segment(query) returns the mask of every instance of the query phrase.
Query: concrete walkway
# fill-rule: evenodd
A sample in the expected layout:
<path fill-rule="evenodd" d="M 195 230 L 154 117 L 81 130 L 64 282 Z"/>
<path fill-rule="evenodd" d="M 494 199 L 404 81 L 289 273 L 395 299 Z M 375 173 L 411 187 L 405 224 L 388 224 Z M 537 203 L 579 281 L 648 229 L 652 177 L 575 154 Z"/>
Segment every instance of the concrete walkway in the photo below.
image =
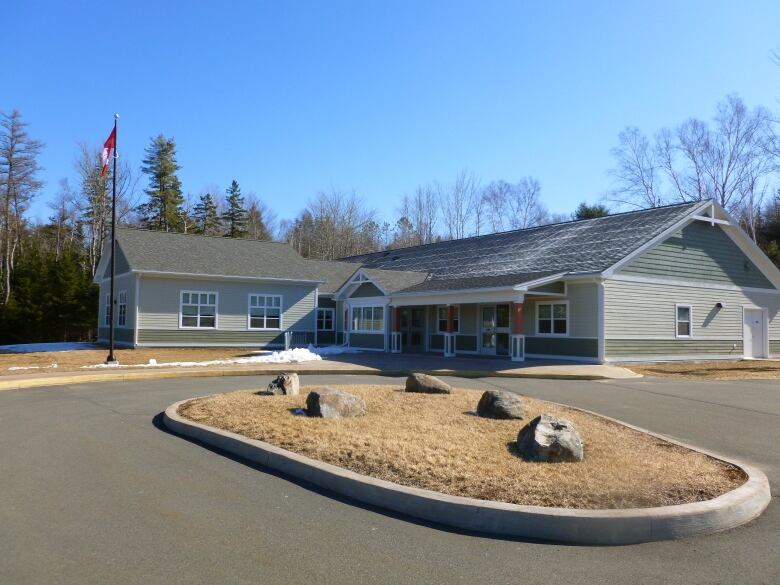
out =
<path fill-rule="evenodd" d="M 125 368 L 85 369 L 78 371 L 21 374 L 0 376 L 0 390 L 12 390 L 33 387 L 93 382 L 126 381 L 188 377 L 205 377 L 271 375 L 286 372 L 296 372 L 302 375 L 329 374 L 371 374 L 401 376 L 416 372 L 472 378 L 493 377 L 586 380 L 629 379 L 642 377 L 628 369 L 620 366 L 534 360 L 519 363 L 504 359 L 469 357 L 446 358 L 432 354 L 391 354 L 375 352 L 364 352 L 356 354 L 345 354 L 321 360 L 296 364 L 265 364 L 177 367 L 154 367 L 132 366 Z"/>

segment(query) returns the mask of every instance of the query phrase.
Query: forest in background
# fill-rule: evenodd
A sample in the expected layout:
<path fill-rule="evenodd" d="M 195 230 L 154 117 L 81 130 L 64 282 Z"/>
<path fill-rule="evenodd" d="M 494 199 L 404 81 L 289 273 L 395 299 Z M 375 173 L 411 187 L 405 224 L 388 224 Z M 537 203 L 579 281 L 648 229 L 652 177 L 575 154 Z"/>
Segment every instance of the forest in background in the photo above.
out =
<path fill-rule="evenodd" d="M 463 169 L 451 181 L 432 181 L 399 195 L 396 210 L 372 210 L 356 192 L 332 189 L 313 194 L 294 219 L 280 219 L 268 203 L 274 195 L 263 198 L 245 192 L 237 179 L 225 189 L 211 188 L 194 195 L 182 187 L 175 139 L 159 134 L 151 139 L 138 170 L 122 159 L 117 168 L 117 215 L 119 224 L 149 229 L 251 239 L 287 241 L 306 257 L 324 259 L 479 235 L 680 202 L 714 199 L 727 209 L 776 264 L 780 265 L 780 192 L 777 181 L 780 170 L 780 141 L 777 118 L 765 107 L 748 108 L 737 96 L 727 96 L 709 121 L 693 118 L 649 136 L 630 126 L 620 133 L 613 151 L 612 186 L 602 194 L 583 194 L 584 202 L 569 215 L 549 213 L 539 181 L 530 175 L 513 180 L 484 181 L 474 173 Z M 38 157 L 45 147 L 18 110 L 0 114 L 0 344 L 51 341 L 86 341 L 95 339 L 97 323 L 97 287 L 91 282 L 110 229 L 112 171 L 103 177 L 100 148 L 83 144 L 74 155 L 74 182 L 64 178 L 56 185 L 44 185 L 39 178 Z M 33 198 L 46 196 L 51 213 L 46 222 L 33 221 L 29 212 Z"/>

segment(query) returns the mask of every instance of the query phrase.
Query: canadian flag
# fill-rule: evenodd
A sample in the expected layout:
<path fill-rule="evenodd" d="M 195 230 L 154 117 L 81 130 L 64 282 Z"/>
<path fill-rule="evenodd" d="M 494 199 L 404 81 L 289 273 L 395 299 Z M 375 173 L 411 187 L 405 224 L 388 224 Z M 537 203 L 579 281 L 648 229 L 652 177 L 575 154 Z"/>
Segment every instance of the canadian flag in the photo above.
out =
<path fill-rule="evenodd" d="M 102 167 L 101 176 L 105 176 L 108 172 L 108 168 L 111 155 L 114 150 L 116 146 L 116 127 L 114 127 L 111 133 L 108 138 L 105 142 L 103 148 L 101 157 L 103 165 Z"/>

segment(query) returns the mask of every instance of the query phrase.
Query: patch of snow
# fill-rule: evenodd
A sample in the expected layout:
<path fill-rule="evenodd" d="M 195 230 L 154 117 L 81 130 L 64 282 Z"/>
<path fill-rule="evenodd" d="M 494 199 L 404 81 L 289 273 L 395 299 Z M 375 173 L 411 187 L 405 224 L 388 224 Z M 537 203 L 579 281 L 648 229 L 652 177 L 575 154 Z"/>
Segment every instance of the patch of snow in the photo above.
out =
<path fill-rule="evenodd" d="M 127 367 L 203 367 L 225 365 L 257 364 L 268 363 L 278 364 L 297 363 L 322 360 L 322 355 L 336 355 L 342 353 L 357 353 L 353 348 L 317 348 L 310 346 L 306 348 L 297 348 L 251 356 L 196 362 L 171 362 L 159 363 L 153 358 L 146 364 L 131 365 L 101 364 L 82 366 L 87 369 Z"/>
<path fill-rule="evenodd" d="M 29 370 L 34 369 L 52 369 L 58 367 L 58 363 L 53 363 L 47 366 L 40 366 L 36 365 L 32 366 L 17 366 L 9 367 L 7 371 Z"/>
<path fill-rule="evenodd" d="M 94 349 L 99 349 L 99 346 L 93 343 L 81 342 L 58 342 L 54 343 L 37 343 L 8 345 L 0 346 L 0 352 L 17 353 L 50 352 L 60 352 L 81 350 Z"/>
<path fill-rule="evenodd" d="M 321 356 L 348 354 L 360 353 L 361 350 L 346 346 L 327 346 L 318 348 L 311 345 L 309 345 L 308 350 Z"/>

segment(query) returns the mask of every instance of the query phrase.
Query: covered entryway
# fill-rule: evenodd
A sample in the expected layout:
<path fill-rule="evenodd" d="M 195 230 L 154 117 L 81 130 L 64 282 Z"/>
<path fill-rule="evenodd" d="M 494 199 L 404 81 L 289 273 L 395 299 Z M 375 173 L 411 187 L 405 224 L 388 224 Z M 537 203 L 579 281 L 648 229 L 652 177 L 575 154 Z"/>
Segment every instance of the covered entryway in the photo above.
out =
<path fill-rule="evenodd" d="M 509 356 L 510 324 L 510 311 L 509 304 L 496 304 L 494 305 L 481 305 L 480 310 L 480 326 L 481 330 L 480 341 L 480 353 L 487 355 Z"/>
<path fill-rule="evenodd" d="M 745 307 L 743 310 L 743 337 L 744 357 L 749 358 L 763 358 L 768 357 L 767 350 L 767 318 L 765 310 L 760 308 L 751 308 Z"/>
<path fill-rule="evenodd" d="M 403 352 L 416 353 L 424 352 L 425 346 L 425 307 L 404 307 L 396 309 L 400 311 L 400 329 L 402 341 L 401 347 Z"/>

